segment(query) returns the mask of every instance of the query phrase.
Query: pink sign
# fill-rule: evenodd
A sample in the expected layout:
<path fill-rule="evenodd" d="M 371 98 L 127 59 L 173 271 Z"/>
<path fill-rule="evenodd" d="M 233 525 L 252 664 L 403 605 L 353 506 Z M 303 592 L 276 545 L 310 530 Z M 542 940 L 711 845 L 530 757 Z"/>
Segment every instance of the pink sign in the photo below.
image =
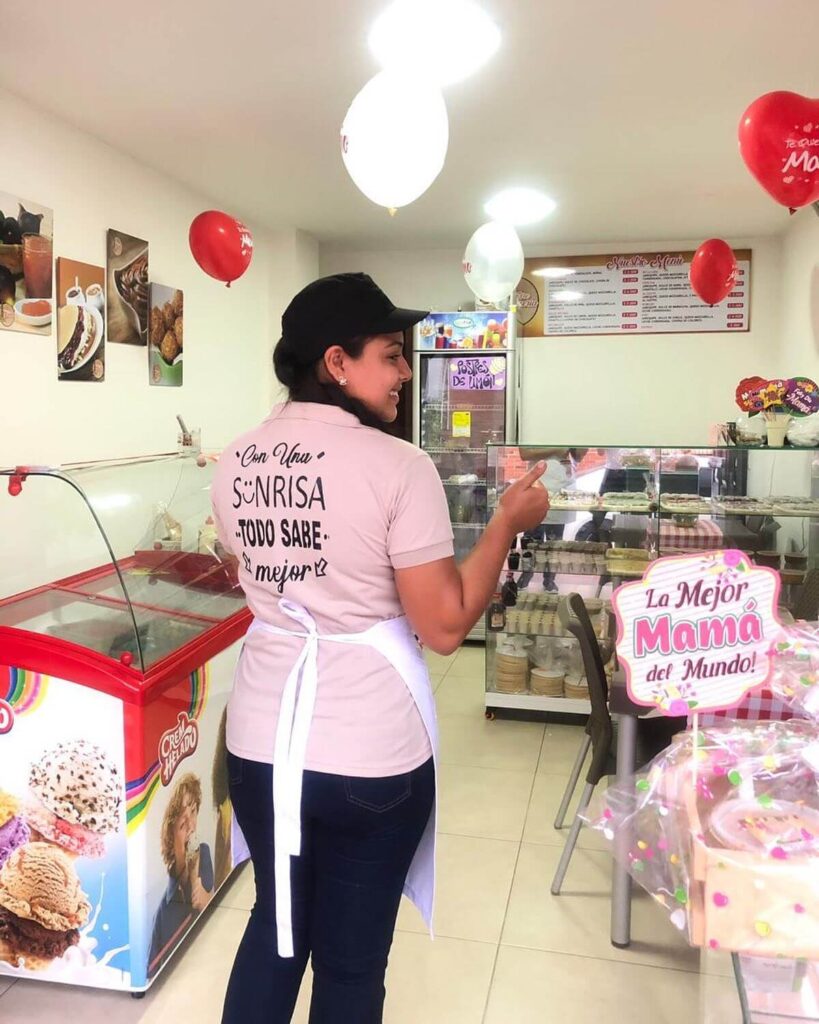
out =
<path fill-rule="evenodd" d="M 741 551 L 729 550 L 695 555 L 664 558 L 654 561 L 642 579 L 619 587 L 612 598 L 618 627 L 617 654 L 625 669 L 629 696 L 637 704 L 653 706 L 670 717 L 732 707 L 740 703 L 745 693 L 765 683 L 770 673 L 769 651 L 781 629 L 776 614 L 781 580 L 775 570 L 754 566 Z"/>

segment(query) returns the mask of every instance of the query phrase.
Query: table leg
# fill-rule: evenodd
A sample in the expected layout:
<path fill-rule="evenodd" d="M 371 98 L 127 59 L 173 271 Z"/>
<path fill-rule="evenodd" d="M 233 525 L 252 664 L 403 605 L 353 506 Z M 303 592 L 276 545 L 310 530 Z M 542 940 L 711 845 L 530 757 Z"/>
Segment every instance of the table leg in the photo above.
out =
<path fill-rule="evenodd" d="M 616 831 L 612 883 L 611 908 L 611 941 L 614 946 L 625 949 L 630 943 L 631 905 L 631 877 L 625 866 L 631 846 L 631 838 L 630 829 L 621 828 Z M 618 715 L 617 751 L 616 766 L 618 784 L 625 782 L 633 776 L 635 768 L 638 719 L 634 715 Z"/>

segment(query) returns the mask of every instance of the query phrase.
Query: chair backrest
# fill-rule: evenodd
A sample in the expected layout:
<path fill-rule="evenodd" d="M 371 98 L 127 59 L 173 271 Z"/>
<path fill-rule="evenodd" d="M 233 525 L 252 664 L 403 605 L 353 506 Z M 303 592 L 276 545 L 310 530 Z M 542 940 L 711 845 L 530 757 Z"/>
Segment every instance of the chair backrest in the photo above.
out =
<path fill-rule="evenodd" d="M 793 609 L 794 618 L 809 621 L 814 621 L 819 613 L 819 569 L 814 568 L 807 571 L 801 590 Z"/>
<path fill-rule="evenodd" d="M 592 759 L 586 781 L 595 785 L 605 775 L 613 743 L 613 726 L 608 707 L 608 690 L 603 661 L 596 636 L 582 597 L 575 592 L 562 597 L 558 605 L 558 615 L 564 628 L 578 640 L 589 689 L 591 712 L 588 729 L 592 742 Z"/>

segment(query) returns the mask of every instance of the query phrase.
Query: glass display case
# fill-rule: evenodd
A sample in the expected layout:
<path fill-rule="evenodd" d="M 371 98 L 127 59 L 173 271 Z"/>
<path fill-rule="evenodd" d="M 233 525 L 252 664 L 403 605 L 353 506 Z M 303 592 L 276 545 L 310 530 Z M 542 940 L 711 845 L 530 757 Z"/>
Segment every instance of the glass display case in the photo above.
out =
<path fill-rule="evenodd" d="M 25 889 L 28 873 L 60 866 L 77 907 L 62 914 L 60 930 L 7 912 L 0 933 L 0 974 L 141 992 L 151 984 L 211 898 L 248 853 L 233 820 L 225 782 L 223 716 L 239 646 L 250 620 L 233 562 L 222 555 L 210 514 L 210 489 L 216 457 L 176 454 L 59 468 L 25 467 L 0 471 L 0 527 L 5 537 L 0 607 L 0 826 L 12 829 L 12 840 L 0 846 L 5 871 L 17 872 Z"/>
<path fill-rule="evenodd" d="M 574 591 L 582 595 L 601 643 L 612 639 L 611 592 L 620 582 L 642 576 L 651 561 L 661 556 L 734 547 L 748 552 L 754 561 L 780 572 L 782 618 L 815 619 L 819 613 L 819 451 L 813 449 L 720 447 L 693 449 L 657 447 L 631 448 L 574 448 L 489 445 L 487 469 L 489 516 L 505 486 L 541 458 L 547 462 L 543 481 L 551 493 L 551 508 L 542 525 L 516 539 L 498 584 L 499 595 L 487 613 L 486 702 L 488 715 L 500 709 L 522 709 L 568 714 L 589 714 L 590 706 L 578 643 L 563 632 L 556 612 L 560 595 Z"/>

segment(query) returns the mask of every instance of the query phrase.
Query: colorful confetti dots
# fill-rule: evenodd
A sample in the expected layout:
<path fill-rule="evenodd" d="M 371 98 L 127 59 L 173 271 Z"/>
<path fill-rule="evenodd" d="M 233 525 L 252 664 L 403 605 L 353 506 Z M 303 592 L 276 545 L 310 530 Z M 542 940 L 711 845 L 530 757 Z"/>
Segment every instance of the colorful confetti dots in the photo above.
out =
<path fill-rule="evenodd" d="M 794 905 L 794 909 L 795 913 L 800 914 L 805 914 L 805 908 L 802 904 L 798 903 Z"/>
<path fill-rule="evenodd" d="M 774 801 L 772 797 L 768 794 L 761 794 L 758 798 L 758 802 L 762 807 L 767 808 L 771 807 Z"/>
<path fill-rule="evenodd" d="M 736 786 L 740 784 L 742 780 L 742 777 L 740 773 L 737 769 L 732 769 L 728 774 L 728 779 L 731 784 Z"/>
<path fill-rule="evenodd" d="M 723 908 L 729 905 L 730 901 L 727 895 L 721 892 L 716 892 L 713 896 L 713 902 L 716 907 Z"/>
<path fill-rule="evenodd" d="M 648 791 L 649 787 L 649 783 L 647 779 L 640 779 L 636 784 L 636 790 L 643 792 Z"/>
<path fill-rule="evenodd" d="M 716 939 L 713 939 L 709 940 L 709 947 L 713 950 L 715 950 L 719 948 L 719 943 Z"/>
<path fill-rule="evenodd" d="M 755 921 L 754 927 L 756 932 L 760 937 L 765 938 L 769 937 L 772 932 L 772 928 L 769 923 L 761 920 Z"/>
<path fill-rule="evenodd" d="M 771 849 L 771 856 L 775 859 L 779 860 L 783 860 L 787 859 L 788 855 L 787 851 L 780 846 L 776 846 Z"/>
<path fill-rule="evenodd" d="M 675 898 L 678 903 L 685 905 L 688 899 L 686 890 L 682 887 L 678 887 L 675 891 Z"/>

